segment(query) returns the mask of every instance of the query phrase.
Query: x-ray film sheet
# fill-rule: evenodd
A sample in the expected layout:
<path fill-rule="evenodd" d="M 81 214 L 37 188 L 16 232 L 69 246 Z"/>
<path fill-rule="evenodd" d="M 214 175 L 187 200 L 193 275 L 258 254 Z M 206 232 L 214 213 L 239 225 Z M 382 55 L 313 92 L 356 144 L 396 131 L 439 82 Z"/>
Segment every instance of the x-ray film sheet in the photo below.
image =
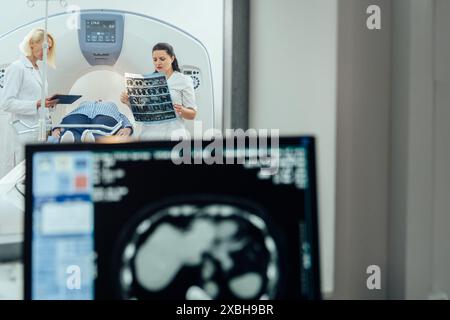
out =
<path fill-rule="evenodd" d="M 172 120 L 176 119 L 176 113 L 173 106 L 171 97 L 166 78 L 164 74 L 158 73 L 148 75 L 125 73 L 127 91 L 129 98 L 129 100 L 134 117 L 137 122 L 149 123 L 153 123 Z"/>

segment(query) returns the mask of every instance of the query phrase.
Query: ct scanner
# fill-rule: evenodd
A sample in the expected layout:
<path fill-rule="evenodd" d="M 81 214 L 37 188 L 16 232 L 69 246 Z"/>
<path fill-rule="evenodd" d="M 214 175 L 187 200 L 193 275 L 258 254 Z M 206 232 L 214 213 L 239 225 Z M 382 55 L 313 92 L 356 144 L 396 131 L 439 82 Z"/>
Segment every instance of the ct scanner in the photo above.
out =
<path fill-rule="evenodd" d="M 57 69 L 48 68 L 49 94 L 79 94 L 84 96 L 79 101 L 103 99 L 116 102 L 120 109 L 135 124 L 130 109 L 120 103 L 120 92 L 124 91 L 125 84 L 124 77 L 125 72 L 145 74 L 153 71 L 152 52 L 153 45 L 159 42 L 167 42 L 173 45 L 183 73 L 191 76 L 194 82 L 198 112 L 197 120 L 202 121 L 202 129 L 221 128 L 214 115 L 213 86 L 210 59 L 207 51 L 203 44 L 191 35 L 176 27 L 160 20 L 137 13 L 113 10 L 82 10 L 76 19 L 71 13 L 61 13 L 49 16 L 49 31 L 56 39 Z M 20 254 L 16 248 L 22 237 L 22 224 L 24 208 L 22 181 L 24 177 L 25 167 L 22 162 L 0 180 L 0 261 L 3 253 L 15 251 L 8 255 Z M 0 48 L 16 48 L 30 30 L 37 27 L 42 27 L 44 19 L 39 19 L 12 30 L 0 36 Z M 9 123 L 1 123 L 4 133 L 0 140 L 0 148 L 3 154 L 3 165 L 9 161 L 8 152 L 11 148 L 11 127 Z M 0 57 L 0 94 L 5 70 L 7 66 L 18 58 L 19 50 L 2 50 Z M 59 106 L 51 114 L 53 124 L 59 123 L 62 117 L 78 105 Z M 188 129 L 192 131 L 192 126 L 187 123 Z M 68 28 L 72 25 L 80 28 Z"/>

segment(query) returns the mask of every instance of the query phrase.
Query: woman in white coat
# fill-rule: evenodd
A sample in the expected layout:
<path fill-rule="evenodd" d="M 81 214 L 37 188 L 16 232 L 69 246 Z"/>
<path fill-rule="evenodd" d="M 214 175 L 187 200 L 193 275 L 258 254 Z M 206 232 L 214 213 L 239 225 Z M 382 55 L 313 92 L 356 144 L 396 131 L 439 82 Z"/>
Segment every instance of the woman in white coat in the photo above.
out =
<path fill-rule="evenodd" d="M 4 87 L 2 93 L 0 107 L 2 110 L 11 114 L 11 121 L 20 120 L 29 126 L 33 126 L 37 124 L 39 120 L 39 115 L 38 110 L 41 106 L 42 85 L 44 85 L 46 96 L 48 93 L 48 84 L 43 82 L 41 72 L 37 62 L 43 60 L 43 52 L 44 30 L 40 29 L 34 29 L 26 36 L 20 45 L 20 49 L 23 55 L 16 61 L 7 67 L 4 80 Z M 24 159 L 24 144 L 38 141 L 38 132 L 33 132 L 20 135 L 15 134 L 14 149 L 14 161 L 15 165 Z M 52 36 L 48 33 L 48 64 L 53 67 L 55 66 L 55 42 Z M 52 108 L 57 104 L 57 100 L 46 99 L 45 108 Z"/>
<path fill-rule="evenodd" d="M 165 43 L 158 43 L 153 47 L 152 52 L 153 61 L 155 72 L 163 73 L 166 77 L 174 108 L 177 114 L 177 118 L 172 121 L 168 121 L 160 123 L 143 123 L 139 137 L 140 140 L 154 140 L 156 139 L 171 140 L 173 134 L 175 139 L 184 138 L 188 137 L 185 125 L 185 120 L 194 120 L 197 114 L 195 94 L 192 78 L 181 73 L 173 47 L 169 44 Z M 129 95 L 124 91 L 121 95 L 121 102 L 130 106 L 129 99 Z"/>

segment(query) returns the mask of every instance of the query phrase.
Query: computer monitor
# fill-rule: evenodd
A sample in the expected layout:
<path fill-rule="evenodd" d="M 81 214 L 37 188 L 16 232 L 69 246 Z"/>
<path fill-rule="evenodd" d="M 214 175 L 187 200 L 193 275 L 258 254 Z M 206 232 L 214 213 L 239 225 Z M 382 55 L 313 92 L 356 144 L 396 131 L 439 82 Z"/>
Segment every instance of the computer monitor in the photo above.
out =
<path fill-rule="evenodd" d="M 26 147 L 26 202 L 24 256 L 25 299 L 219 299 L 320 299 L 315 150 L 314 138 L 308 137 L 280 138 L 277 148 L 271 149 L 270 157 L 264 157 L 246 144 L 243 148 L 237 143 L 221 152 L 210 149 L 210 142 L 192 141 L 186 149 L 176 142 L 148 142 L 125 144 L 48 145 L 32 145 Z M 211 163 L 212 156 L 223 159 L 223 164 Z M 267 166 L 268 159 L 277 166 Z"/>

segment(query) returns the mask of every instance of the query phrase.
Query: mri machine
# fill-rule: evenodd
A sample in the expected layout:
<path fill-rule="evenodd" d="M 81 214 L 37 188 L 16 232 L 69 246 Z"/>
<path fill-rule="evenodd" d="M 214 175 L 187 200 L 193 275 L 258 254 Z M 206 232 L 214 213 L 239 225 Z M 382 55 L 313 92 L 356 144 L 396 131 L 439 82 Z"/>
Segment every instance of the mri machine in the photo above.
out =
<path fill-rule="evenodd" d="M 183 73 L 192 77 L 196 94 L 197 105 L 199 110 L 197 120 L 201 120 L 203 130 L 221 127 L 214 115 L 213 82 L 209 55 L 204 45 L 191 35 L 176 27 L 160 20 L 137 13 L 113 10 L 82 10 L 76 18 L 70 13 L 59 13 L 49 17 L 49 30 L 56 39 L 57 69 L 48 68 L 49 94 L 79 94 L 84 96 L 78 101 L 102 99 L 115 102 L 122 113 L 126 114 L 134 125 L 134 120 L 129 108 L 121 104 L 119 97 L 125 87 L 124 72 L 147 74 L 153 70 L 152 55 L 152 46 L 159 42 L 168 42 L 174 46 Z M 22 237 L 22 225 L 24 208 L 23 183 L 25 169 L 24 162 L 13 168 L 7 153 L 11 148 L 12 126 L 4 120 L 0 125 L 3 129 L 3 140 L 0 136 L 0 147 L 4 157 L 0 164 L 10 172 L 0 180 L 0 259 L 9 259 L 20 256 L 19 248 Z M 0 48 L 16 48 L 30 30 L 43 25 L 43 18 L 19 27 L 0 36 Z M 2 50 L 0 58 L 0 95 L 5 71 L 8 65 L 17 59 L 19 54 L 18 50 Z M 78 105 L 59 105 L 51 114 L 53 124 L 58 124 L 64 116 Z M 193 134 L 192 123 L 186 125 Z M 4 175 L 0 166 L 0 178 Z M 139 132 L 139 126 L 135 126 L 135 131 Z"/>

